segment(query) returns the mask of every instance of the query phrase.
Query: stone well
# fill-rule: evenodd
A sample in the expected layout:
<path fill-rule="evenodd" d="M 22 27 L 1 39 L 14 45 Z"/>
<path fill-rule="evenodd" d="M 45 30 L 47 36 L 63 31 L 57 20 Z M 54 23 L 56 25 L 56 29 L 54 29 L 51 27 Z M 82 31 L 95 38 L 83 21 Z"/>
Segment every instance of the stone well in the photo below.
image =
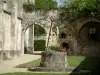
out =
<path fill-rule="evenodd" d="M 30 68 L 34 71 L 40 71 L 53 72 L 64 72 L 68 66 L 67 61 L 67 53 L 65 52 L 58 52 L 48 51 L 44 51 L 46 52 L 42 52 L 41 57 L 40 67 L 32 68 Z"/>

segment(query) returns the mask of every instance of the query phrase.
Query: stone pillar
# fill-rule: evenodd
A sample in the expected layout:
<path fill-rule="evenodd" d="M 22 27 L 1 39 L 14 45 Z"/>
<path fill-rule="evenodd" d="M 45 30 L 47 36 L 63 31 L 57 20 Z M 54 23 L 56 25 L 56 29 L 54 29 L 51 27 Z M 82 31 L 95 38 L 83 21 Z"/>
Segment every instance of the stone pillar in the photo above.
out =
<path fill-rule="evenodd" d="M 26 32 L 22 31 L 21 36 L 21 55 L 24 55 L 24 45 L 25 37 L 25 33 Z"/>
<path fill-rule="evenodd" d="M 5 51 L 3 51 L 5 54 L 7 58 L 11 58 L 10 52 L 11 48 L 11 32 L 10 34 L 11 30 L 11 15 L 9 13 L 5 12 L 3 12 L 3 19 L 4 33 L 4 40 L 3 38 L 4 43 L 3 46 L 4 44 L 3 49 Z"/>
<path fill-rule="evenodd" d="M 29 35 L 29 29 L 27 29 L 25 33 L 25 47 L 28 47 L 29 41 L 28 43 Z"/>
<path fill-rule="evenodd" d="M 16 47 L 17 53 L 16 51 L 17 56 L 20 56 L 21 52 L 21 29 L 22 31 L 21 24 L 21 19 L 18 18 L 17 21 L 18 19 L 17 29 L 16 33 L 17 32 L 16 38 L 17 36 L 16 41 L 17 41 L 16 44 L 17 44 Z"/>
<path fill-rule="evenodd" d="M 33 26 L 33 53 L 34 51 L 34 24 Z"/>
<path fill-rule="evenodd" d="M 0 4 L 0 49 L 1 47 L 0 54 L 0 62 L 4 61 L 3 60 L 3 34 L 4 36 L 3 31 L 3 12 L 2 8 L 3 8 L 2 4 Z"/>
<path fill-rule="evenodd" d="M 29 37 L 28 35 L 29 39 L 28 38 L 29 45 L 27 45 L 31 48 L 33 48 L 33 25 L 29 27 Z"/>
<path fill-rule="evenodd" d="M 46 27 L 46 32 L 47 30 L 46 37 L 46 48 L 47 46 L 48 39 L 49 33 L 49 27 Z"/>
<path fill-rule="evenodd" d="M 14 20 L 15 30 L 13 31 L 15 31 L 14 35 L 15 33 L 14 37 L 14 41 L 13 41 L 15 46 L 13 47 L 15 47 L 14 50 L 14 58 L 18 57 L 17 56 L 16 54 L 17 50 L 17 35 L 18 23 L 18 18 L 17 20 L 18 14 L 18 10 L 17 12 L 18 6 L 15 0 L 13 2 L 14 5 L 13 10 L 13 18 L 14 18 L 13 22 Z"/>

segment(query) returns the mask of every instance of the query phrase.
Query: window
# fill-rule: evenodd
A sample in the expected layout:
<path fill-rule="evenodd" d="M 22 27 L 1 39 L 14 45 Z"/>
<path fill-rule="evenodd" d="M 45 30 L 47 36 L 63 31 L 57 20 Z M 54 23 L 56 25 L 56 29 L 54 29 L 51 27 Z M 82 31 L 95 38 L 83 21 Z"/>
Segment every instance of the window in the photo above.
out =
<path fill-rule="evenodd" d="M 90 28 L 89 31 L 89 40 L 96 41 L 97 40 L 96 35 L 96 28 Z"/>
<path fill-rule="evenodd" d="M 66 38 L 66 35 L 63 31 L 61 34 L 61 38 Z"/>
<path fill-rule="evenodd" d="M 90 28 L 89 30 L 89 34 L 95 34 L 96 32 L 96 28 Z"/>

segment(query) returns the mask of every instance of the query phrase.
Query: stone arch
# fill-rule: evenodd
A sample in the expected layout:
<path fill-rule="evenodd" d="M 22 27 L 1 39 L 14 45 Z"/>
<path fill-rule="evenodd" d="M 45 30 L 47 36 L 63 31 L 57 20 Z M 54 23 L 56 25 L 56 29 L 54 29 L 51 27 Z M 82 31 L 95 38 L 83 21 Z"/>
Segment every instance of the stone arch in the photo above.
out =
<path fill-rule="evenodd" d="M 91 21 L 100 23 L 100 21 L 97 19 L 87 19 L 85 20 L 80 23 L 79 23 L 77 27 L 78 27 L 77 31 L 79 32 L 79 31 L 86 23 L 91 22 Z"/>
<path fill-rule="evenodd" d="M 34 25 L 36 25 L 36 24 L 38 25 L 44 29 L 46 35 L 47 34 L 47 30 L 45 26 L 44 27 L 42 23 L 31 21 L 30 22 L 28 21 L 26 24 L 25 23 L 22 30 L 24 32 L 24 38 L 26 36 L 26 32 L 28 28 L 30 28 L 32 26 L 34 27 Z M 24 47 L 28 47 L 28 44 L 26 44 L 26 42 L 25 42 L 26 40 L 24 39 Z M 35 38 L 33 33 L 33 38 Z M 25 49 L 29 49 L 29 48 L 26 48 L 24 49 L 25 50 Z M 34 51 L 34 49 L 33 50 Z M 34 29 L 34 28 L 33 28 Z M 45 40 L 46 40 L 46 39 Z M 46 41 L 45 41 L 46 42 Z M 34 42 L 33 43 L 34 43 Z M 34 47 L 33 47 L 34 48 Z"/>
<path fill-rule="evenodd" d="M 43 24 L 32 21 L 30 22 L 26 22 L 28 23 L 24 24 L 22 31 L 25 33 L 28 28 L 36 24 L 40 26 L 45 29 L 46 33 L 47 31 L 45 26 L 43 26 Z"/>
<path fill-rule="evenodd" d="M 46 34 L 47 34 L 47 30 L 46 27 L 45 27 L 41 24 L 40 23 L 36 23 L 33 25 L 38 25 L 44 29 L 45 33 Z"/>
<path fill-rule="evenodd" d="M 78 45 L 78 49 L 80 50 L 80 53 L 84 54 L 82 55 L 87 55 L 96 56 L 100 54 L 100 50 L 99 52 L 100 48 L 99 46 L 100 44 L 100 32 L 99 34 L 100 30 L 100 21 L 93 19 L 92 20 L 84 21 L 86 22 L 82 23 L 84 25 L 81 25 L 79 30 L 78 33 L 78 37 L 77 41 Z"/>

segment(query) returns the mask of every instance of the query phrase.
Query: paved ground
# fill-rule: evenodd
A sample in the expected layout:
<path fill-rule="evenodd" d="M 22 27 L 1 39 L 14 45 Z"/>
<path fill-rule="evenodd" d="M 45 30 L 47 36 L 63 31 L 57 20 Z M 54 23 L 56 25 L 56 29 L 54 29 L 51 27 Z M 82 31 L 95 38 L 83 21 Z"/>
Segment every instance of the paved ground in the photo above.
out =
<path fill-rule="evenodd" d="M 4 73 L 13 72 L 27 72 L 27 68 L 13 68 L 20 64 L 25 63 L 30 61 L 35 60 L 41 57 L 39 56 L 41 55 L 31 55 L 25 54 L 25 55 L 12 60 L 6 60 L 0 63 L 0 73 Z"/>

